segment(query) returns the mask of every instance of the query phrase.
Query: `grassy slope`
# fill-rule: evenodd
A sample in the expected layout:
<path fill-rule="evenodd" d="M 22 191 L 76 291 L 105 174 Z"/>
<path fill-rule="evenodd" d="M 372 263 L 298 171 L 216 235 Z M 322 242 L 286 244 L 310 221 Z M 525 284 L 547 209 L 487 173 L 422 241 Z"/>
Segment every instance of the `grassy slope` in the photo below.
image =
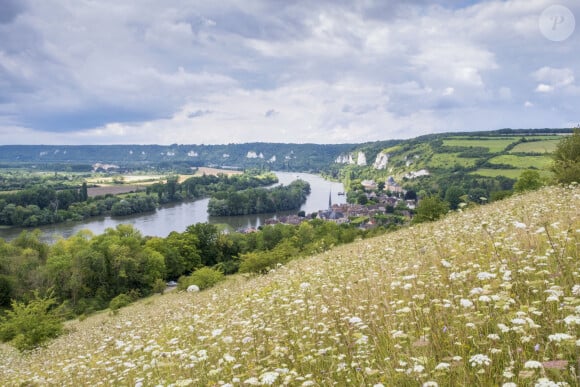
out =
<path fill-rule="evenodd" d="M 175 293 L 157 296 L 121 310 L 116 317 L 104 313 L 69 325 L 70 333 L 52 342 L 48 347 L 23 357 L 5 345 L 0 350 L 0 385 L 16 385 L 25 381 L 59 385 L 170 385 L 208 385 L 257 383 L 275 380 L 274 384 L 303 385 L 418 385 L 431 380 L 443 385 L 498 385 L 509 381 L 528 386 L 543 377 L 575 384 L 574 370 L 578 359 L 580 312 L 580 261 L 577 256 L 580 239 L 580 189 L 547 188 L 540 191 L 451 215 L 442 221 L 419 226 L 337 248 L 323 254 L 292 262 L 265 276 L 247 279 L 238 275 L 208 291 L 195 294 Z"/>
<path fill-rule="evenodd" d="M 409 144 L 405 143 L 382 151 L 390 155 L 389 162 L 385 171 L 375 171 L 376 178 L 380 179 L 382 175 L 391 175 L 400 180 L 406 173 L 424 168 L 434 173 L 446 170 L 451 172 L 457 166 L 468 168 L 473 168 L 478 161 L 487 161 L 491 164 L 503 164 L 503 167 L 497 168 L 490 171 L 488 167 L 479 168 L 470 173 L 485 176 L 504 176 L 512 178 L 518 178 L 522 171 L 532 167 L 544 171 L 546 176 L 550 176 L 549 167 L 551 160 L 549 155 L 542 156 L 526 154 L 521 152 L 531 152 L 546 153 L 554 151 L 559 136 L 524 136 L 529 139 L 540 140 L 516 145 L 513 150 L 505 151 L 508 146 L 520 140 L 522 136 L 497 137 L 492 135 L 484 136 L 474 133 L 473 135 L 458 136 L 451 134 L 438 137 L 443 143 L 443 148 L 433 148 L 432 143 L 433 139 L 427 139 L 423 141 L 409 140 Z M 460 157 L 458 152 L 448 147 L 485 148 L 489 150 L 490 154 L 473 157 Z"/>

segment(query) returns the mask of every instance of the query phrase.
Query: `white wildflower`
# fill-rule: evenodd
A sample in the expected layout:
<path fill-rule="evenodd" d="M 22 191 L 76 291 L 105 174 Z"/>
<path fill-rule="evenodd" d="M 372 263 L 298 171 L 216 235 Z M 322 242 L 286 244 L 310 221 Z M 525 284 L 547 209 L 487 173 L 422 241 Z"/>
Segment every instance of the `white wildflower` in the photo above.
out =
<path fill-rule="evenodd" d="M 264 385 L 270 385 L 274 384 L 279 376 L 280 375 L 276 372 L 265 372 L 260 376 L 260 380 L 263 386 Z"/>
<path fill-rule="evenodd" d="M 214 329 L 212 332 L 212 336 L 215 337 L 221 335 L 221 334 L 223 331 L 223 329 Z"/>
<path fill-rule="evenodd" d="M 498 326 L 498 327 L 502 333 L 506 333 L 510 331 L 510 330 L 511 329 L 504 324 L 500 323 L 496 325 Z"/>
<path fill-rule="evenodd" d="M 441 265 L 446 268 L 451 268 L 452 266 L 452 264 L 446 260 L 442 259 L 444 260 L 441 260 Z"/>
<path fill-rule="evenodd" d="M 580 325 L 580 316 L 574 315 L 570 315 L 564 318 L 565 325 Z"/>
<path fill-rule="evenodd" d="M 439 386 L 437 382 L 433 381 L 428 381 L 424 383 L 423 383 L 422 387 L 437 387 Z"/>
<path fill-rule="evenodd" d="M 491 360 L 488 356 L 481 354 L 476 354 L 470 358 L 469 363 L 470 363 L 472 367 L 483 366 L 487 366 L 491 364 Z"/>
<path fill-rule="evenodd" d="M 536 381 L 535 387 L 553 387 L 568 386 L 568 384 L 564 382 L 559 382 L 557 383 L 547 378 L 541 378 Z"/>
<path fill-rule="evenodd" d="M 245 337 L 242 339 L 242 343 L 245 344 L 247 344 L 253 341 L 253 338 L 251 337 L 247 337 L 249 336 Z"/>
<path fill-rule="evenodd" d="M 450 368 L 450 364 L 445 362 L 440 362 L 435 368 L 435 370 L 448 370 Z"/>
<path fill-rule="evenodd" d="M 523 229 L 527 228 L 526 224 L 525 223 L 521 223 L 521 222 L 516 221 L 512 224 L 517 228 L 519 229 Z"/>
<path fill-rule="evenodd" d="M 475 295 L 480 294 L 484 292 L 484 289 L 480 287 L 475 287 L 477 288 L 474 288 L 470 291 L 470 295 Z"/>
<path fill-rule="evenodd" d="M 349 323 L 354 325 L 357 324 L 362 323 L 362 319 L 359 319 L 361 318 L 354 316 L 356 317 L 352 317 L 348 319 Z"/>
<path fill-rule="evenodd" d="M 180 379 L 175 382 L 174 385 L 180 387 L 184 387 L 188 386 L 193 385 L 194 381 L 191 379 Z"/>
<path fill-rule="evenodd" d="M 484 295 L 482 295 L 477 299 L 481 302 L 485 303 L 489 303 L 493 300 L 488 296 Z"/>
<path fill-rule="evenodd" d="M 300 284 L 300 288 L 303 290 L 307 290 L 306 289 L 310 288 L 311 284 L 307 282 L 304 282 Z"/>
<path fill-rule="evenodd" d="M 572 287 L 572 294 L 576 296 L 580 296 L 580 285 L 577 284 Z"/>
<path fill-rule="evenodd" d="M 249 385 L 260 385 L 260 381 L 255 377 L 251 377 L 247 379 L 242 383 Z"/>
<path fill-rule="evenodd" d="M 465 308 L 469 308 L 473 307 L 473 302 L 467 299 L 461 299 L 460 301 L 460 305 Z"/>
<path fill-rule="evenodd" d="M 573 339 L 573 336 L 570 335 L 565 333 L 557 333 L 548 336 L 549 341 L 554 342 L 559 342 Z"/>
<path fill-rule="evenodd" d="M 543 368 L 542 363 L 537 361 L 531 360 L 527 361 L 526 361 L 524 365 L 524 368 L 529 369 L 541 369 Z"/>
<path fill-rule="evenodd" d="M 231 356 L 231 355 L 226 353 L 223 357 L 226 362 L 230 363 L 235 361 L 236 360 L 235 357 Z"/>
<path fill-rule="evenodd" d="M 491 273 L 487 272 L 481 272 L 477 274 L 477 278 L 480 280 L 486 280 L 496 278 L 496 274 Z"/>

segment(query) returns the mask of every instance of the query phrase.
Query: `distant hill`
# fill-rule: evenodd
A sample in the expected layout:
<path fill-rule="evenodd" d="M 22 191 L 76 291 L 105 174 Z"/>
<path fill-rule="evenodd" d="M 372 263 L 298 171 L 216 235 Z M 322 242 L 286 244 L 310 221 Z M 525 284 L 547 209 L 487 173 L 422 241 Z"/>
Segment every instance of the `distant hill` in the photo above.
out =
<path fill-rule="evenodd" d="M 495 131 L 434 134 L 403 141 L 395 145 L 379 149 L 375 144 L 363 144 L 348 152 L 341 154 L 335 161 L 333 174 L 343 180 L 350 186 L 351 181 L 356 184 L 363 179 L 372 179 L 376 181 L 386 181 L 390 175 L 399 183 L 420 189 L 428 189 L 433 186 L 432 191 L 445 192 L 445 187 L 451 184 L 463 185 L 467 188 L 486 188 L 487 192 L 494 191 L 493 187 L 482 187 L 494 183 L 510 188 L 509 182 L 514 182 L 525 169 L 537 169 L 543 177 L 550 177 L 549 167 L 551 162 L 551 156 L 562 136 L 571 133 L 571 129 L 516 130 L 509 129 Z M 423 179 L 422 185 L 417 183 Z"/>
<path fill-rule="evenodd" d="M 213 145 L 92 145 L 70 146 L 24 145 L 0 146 L 0 165 L 5 166 L 36 164 L 42 166 L 61 164 L 84 166 L 96 164 L 112 164 L 122 167 L 139 167 L 151 165 L 181 166 L 205 166 L 227 168 L 250 168 L 266 166 L 271 169 L 280 170 L 318 171 L 323 167 L 329 165 L 340 154 L 354 149 L 356 144 L 336 144 L 330 145 L 308 144 L 252 143 L 243 144 Z"/>
<path fill-rule="evenodd" d="M 152 166 L 189 168 L 203 166 L 234 169 L 264 167 L 274 170 L 288 170 L 310 172 L 327 172 L 339 178 L 339 171 L 346 166 L 352 166 L 363 177 L 385 177 L 392 175 L 399 178 L 426 168 L 431 174 L 460 169 L 484 176 L 504 176 L 515 179 L 526 168 L 544 169 L 550 153 L 562 134 L 571 133 L 572 129 L 502 129 L 497 131 L 451 133 L 427 135 L 407 140 L 378 141 L 359 144 L 310 144 L 254 143 L 215 145 L 93 145 L 70 146 L 40 145 L 0 145 L 0 167 L 9 167 L 21 165 L 54 168 L 65 166 L 69 169 L 88 170 L 97 164 L 118 166 L 122 168 L 136 168 Z"/>

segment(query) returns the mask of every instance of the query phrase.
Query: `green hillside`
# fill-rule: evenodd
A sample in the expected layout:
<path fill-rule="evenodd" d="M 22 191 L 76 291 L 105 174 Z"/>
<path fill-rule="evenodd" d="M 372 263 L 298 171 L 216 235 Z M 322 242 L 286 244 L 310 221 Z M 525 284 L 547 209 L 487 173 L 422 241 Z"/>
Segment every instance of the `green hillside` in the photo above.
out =
<path fill-rule="evenodd" d="M 520 385 L 577 385 L 577 374 L 580 316 L 579 246 L 580 238 L 580 188 L 553 187 L 453 214 L 438 222 L 422 224 L 369 240 L 363 240 L 284 265 L 266 275 L 253 277 L 235 276 L 209 290 L 198 293 L 172 293 L 153 297 L 119 310 L 118 314 L 102 313 L 67 325 L 68 333 L 36 351 L 22 355 L 6 345 L 0 346 L 0 384 L 6 386 L 30 385 L 217 386 L 269 385 L 314 386 L 399 386 Z"/>
<path fill-rule="evenodd" d="M 569 134 L 570 130 L 560 130 L 552 130 L 547 135 L 545 130 L 507 130 L 479 133 L 458 133 L 430 135 L 404 141 L 396 145 L 378 150 L 370 150 L 368 146 L 359 146 L 349 155 L 358 155 L 360 151 L 366 155 L 366 165 L 358 165 L 354 162 L 345 163 L 346 157 L 340 158 L 341 163 L 335 164 L 334 176 L 345 182 L 349 190 L 361 189 L 360 181 L 371 178 L 377 182 L 384 181 L 391 175 L 402 187 L 429 194 L 437 194 L 444 195 L 447 188 L 451 186 L 458 186 L 469 196 L 490 198 L 494 192 L 510 190 L 523 171 L 531 169 L 538 171 L 543 178 L 547 179 L 551 178 L 550 166 L 552 162 L 551 154 L 564 134 Z"/>

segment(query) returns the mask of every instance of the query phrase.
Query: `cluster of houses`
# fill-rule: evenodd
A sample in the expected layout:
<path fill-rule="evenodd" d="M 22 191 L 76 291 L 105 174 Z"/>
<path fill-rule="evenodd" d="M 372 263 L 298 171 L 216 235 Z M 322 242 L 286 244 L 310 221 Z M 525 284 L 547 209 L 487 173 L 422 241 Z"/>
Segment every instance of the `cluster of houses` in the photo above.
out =
<path fill-rule="evenodd" d="M 406 209 L 398 211 L 398 214 L 410 219 L 412 215 L 410 210 L 414 210 L 416 206 L 416 200 L 404 200 L 405 191 L 396 183 L 392 177 L 388 177 L 384 188 L 381 192 L 377 192 L 378 185 L 372 180 L 366 180 L 361 183 L 366 191 L 365 194 L 372 204 L 363 205 L 361 204 L 332 204 L 329 197 L 329 208 L 325 210 L 320 210 L 309 217 L 301 217 L 297 215 L 290 215 L 267 219 L 265 224 L 275 224 L 279 223 L 296 225 L 306 220 L 314 218 L 332 222 L 339 224 L 350 223 L 351 219 L 358 218 L 367 218 L 367 221 L 361 223 L 360 227 L 369 228 L 376 226 L 373 219 L 376 215 L 384 215 L 389 213 L 388 208 L 400 208 L 401 206 Z"/>

